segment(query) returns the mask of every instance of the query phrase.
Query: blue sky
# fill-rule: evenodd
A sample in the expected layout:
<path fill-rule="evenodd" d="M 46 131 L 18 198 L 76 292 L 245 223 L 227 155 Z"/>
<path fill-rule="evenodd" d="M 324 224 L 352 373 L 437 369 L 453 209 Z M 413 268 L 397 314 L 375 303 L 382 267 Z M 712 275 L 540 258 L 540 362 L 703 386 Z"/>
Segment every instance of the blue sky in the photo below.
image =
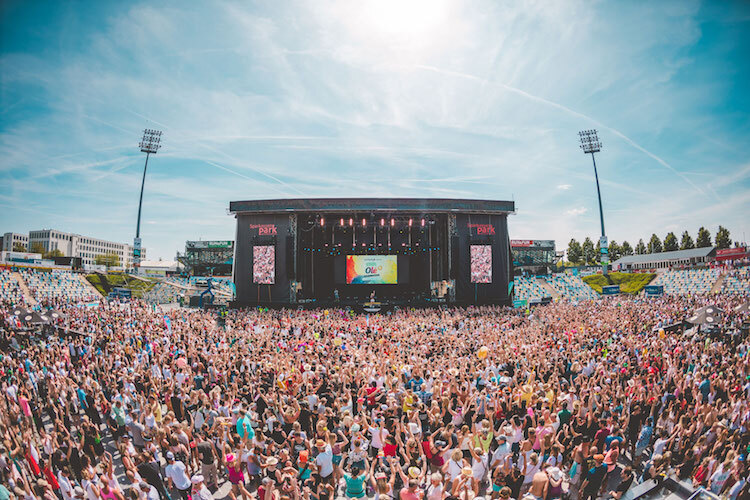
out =
<path fill-rule="evenodd" d="M 687 229 L 728 227 L 734 239 L 750 236 L 750 6 L 745 2 L 643 2 L 382 0 L 300 2 L 2 2 L 0 46 L 0 232 L 55 228 L 129 243 L 134 236 L 143 157 L 137 147 L 143 128 L 162 128 L 164 147 L 148 166 L 141 235 L 151 257 L 171 258 L 187 239 L 232 239 L 235 220 L 226 214 L 230 199 L 343 196 L 461 197 L 516 200 L 517 214 L 510 219 L 511 238 L 555 238 L 560 249 L 572 237 L 598 236 L 599 221 L 591 160 L 578 149 L 577 131 L 597 127 L 605 149 L 597 156 L 608 236 L 618 242 Z"/>

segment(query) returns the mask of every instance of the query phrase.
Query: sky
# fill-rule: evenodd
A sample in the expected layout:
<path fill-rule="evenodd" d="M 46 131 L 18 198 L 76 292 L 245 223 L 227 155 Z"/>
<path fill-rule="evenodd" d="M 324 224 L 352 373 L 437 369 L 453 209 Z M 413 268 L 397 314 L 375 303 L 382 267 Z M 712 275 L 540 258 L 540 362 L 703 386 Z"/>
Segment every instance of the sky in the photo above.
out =
<path fill-rule="evenodd" d="M 144 156 L 137 147 L 144 127 L 162 130 L 163 147 L 149 162 L 144 194 L 141 236 L 149 258 L 172 259 L 188 239 L 233 239 L 235 221 L 228 213 L 229 201 L 270 198 L 355 197 L 429 197 L 515 200 L 517 210 L 509 222 L 513 239 L 555 239 L 559 250 L 572 238 L 598 237 L 600 230 L 592 162 L 578 147 L 578 130 L 597 129 L 604 148 L 596 157 L 608 237 L 619 242 L 686 230 L 729 228 L 734 241 L 750 236 L 750 2 L 495 1 L 405 0 L 150 2 L 32 2 L 5 0 L 0 9 L 0 233 L 51 228 L 128 243 L 134 238 Z"/>

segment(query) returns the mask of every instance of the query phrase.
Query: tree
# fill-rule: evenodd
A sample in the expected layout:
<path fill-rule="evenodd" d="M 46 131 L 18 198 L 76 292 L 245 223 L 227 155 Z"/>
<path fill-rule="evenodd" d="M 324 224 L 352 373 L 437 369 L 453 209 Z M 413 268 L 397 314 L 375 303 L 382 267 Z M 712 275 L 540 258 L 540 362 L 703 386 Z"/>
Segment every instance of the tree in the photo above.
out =
<path fill-rule="evenodd" d="M 613 239 L 609 244 L 608 250 L 610 258 L 610 262 L 614 262 L 622 256 L 622 249 L 620 245 Z"/>
<path fill-rule="evenodd" d="M 642 255 L 647 253 L 647 250 L 645 245 L 642 239 L 639 239 L 639 241 L 637 245 L 636 244 L 635 253 L 638 255 Z"/>
<path fill-rule="evenodd" d="M 684 231 L 681 237 L 680 250 L 692 249 L 696 247 L 693 240 L 688 231 Z"/>
<path fill-rule="evenodd" d="M 729 230 L 720 225 L 718 231 L 716 235 L 715 242 L 717 248 L 722 249 L 730 248 L 731 244 L 731 239 Z"/>
<path fill-rule="evenodd" d="M 662 252 L 662 244 L 660 238 L 656 234 L 652 234 L 648 246 L 648 254 L 658 253 Z"/>
<path fill-rule="evenodd" d="M 705 227 L 702 227 L 698 230 L 698 234 L 696 242 L 696 248 L 703 248 L 712 246 L 711 240 L 711 236 L 709 232 Z"/>
<path fill-rule="evenodd" d="M 27 250 L 26 246 L 19 242 L 17 242 L 13 244 L 13 251 L 16 252 L 26 252 Z"/>
<path fill-rule="evenodd" d="M 62 257 L 65 255 L 58 249 L 54 249 L 53 251 L 43 254 L 43 258 L 47 259 L 51 259 L 55 257 Z"/>
<path fill-rule="evenodd" d="M 582 254 L 582 249 L 580 244 L 574 238 L 570 240 L 568 247 L 567 255 L 568 261 L 572 263 L 577 264 L 581 262 Z"/>
<path fill-rule="evenodd" d="M 673 232 L 669 232 L 666 236 L 664 240 L 664 251 L 675 251 L 679 249 L 678 242 L 676 236 Z"/>
<path fill-rule="evenodd" d="M 620 247 L 620 251 L 623 256 L 633 255 L 634 252 L 633 249 L 628 241 L 624 241 Z"/>
<path fill-rule="evenodd" d="M 103 265 L 109 267 L 115 267 L 120 265 L 120 261 L 119 256 L 115 253 L 108 253 L 106 254 L 101 254 L 96 256 L 95 260 L 95 264 L 99 265 Z"/>
<path fill-rule="evenodd" d="M 44 245 L 40 242 L 35 242 L 31 244 L 31 248 L 30 252 L 32 253 L 36 253 L 43 254 L 45 253 Z"/>
<path fill-rule="evenodd" d="M 595 264 L 597 257 L 594 245 L 592 241 L 589 237 L 586 237 L 582 245 L 583 260 L 587 264 Z"/>

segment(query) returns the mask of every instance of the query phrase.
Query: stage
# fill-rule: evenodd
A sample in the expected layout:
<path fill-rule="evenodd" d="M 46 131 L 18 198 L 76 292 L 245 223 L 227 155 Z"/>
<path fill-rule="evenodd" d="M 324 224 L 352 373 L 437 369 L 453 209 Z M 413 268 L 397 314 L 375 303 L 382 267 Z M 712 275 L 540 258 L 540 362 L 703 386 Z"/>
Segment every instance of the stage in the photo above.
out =
<path fill-rule="evenodd" d="M 233 265 L 233 277 L 236 289 L 235 306 L 257 305 L 319 307 L 343 306 L 359 308 L 374 295 L 382 311 L 392 307 L 419 307 L 444 304 L 511 304 L 508 282 L 513 273 L 506 217 L 516 210 L 512 201 L 433 199 L 354 198 L 350 199 L 303 199 L 238 201 L 230 203 L 230 211 L 237 220 Z"/>

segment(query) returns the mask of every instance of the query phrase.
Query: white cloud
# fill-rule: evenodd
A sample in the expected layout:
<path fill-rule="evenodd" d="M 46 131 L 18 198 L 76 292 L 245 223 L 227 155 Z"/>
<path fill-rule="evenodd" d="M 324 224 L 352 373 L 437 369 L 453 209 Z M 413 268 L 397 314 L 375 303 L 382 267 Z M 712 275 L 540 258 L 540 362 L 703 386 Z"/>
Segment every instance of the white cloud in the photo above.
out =
<path fill-rule="evenodd" d="M 585 214 L 588 210 L 587 208 L 583 207 L 579 207 L 575 208 L 569 209 L 565 211 L 566 215 L 573 216 L 579 216 Z"/>
<path fill-rule="evenodd" d="M 557 185 L 557 187 L 558 190 L 568 190 L 572 188 L 572 185 L 570 184 L 561 184 Z"/>

